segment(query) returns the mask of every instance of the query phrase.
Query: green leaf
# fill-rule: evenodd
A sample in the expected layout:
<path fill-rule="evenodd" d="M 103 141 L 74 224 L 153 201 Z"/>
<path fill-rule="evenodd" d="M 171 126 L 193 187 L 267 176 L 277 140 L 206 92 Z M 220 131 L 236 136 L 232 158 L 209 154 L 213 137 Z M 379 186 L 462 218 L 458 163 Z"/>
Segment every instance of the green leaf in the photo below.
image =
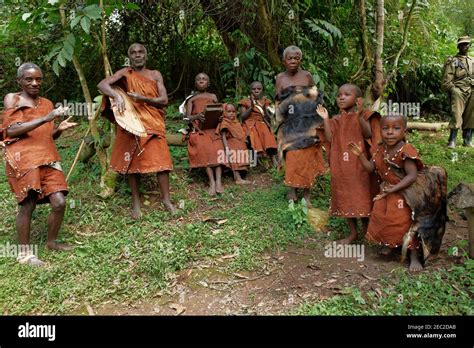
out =
<path fill-rule="evenodd" d="M 97 5 L 91 5 L 84 8 L 84 14 L 91 19 L 100 19 L 101 17 L 101 10 L 99 6 Z"/>
<path fill-rule="evenodd" d="M 54 62 L 52 67 L 54 72 L 58 77 L 59 75 L 59 64 L 57 58 Z"/>
<path fill-rule="evenodd" d="M 74 250 L 76 255 L 80 257 L 88 256 L 87 255 L 87 250 L 85 248 L 79 247 L 78 248 L 74 248 L 76 249 Z"/>
<path fill-rule="evenodd" d="M 57 47 L 54 47 L 48 55 L 47 54 L 46 60 L 50 61 L 54 56 L 58 54 L 58 53 L 61 49 L 61 47 L 59 46 L 55 46 Z"/>
<path fill-rule="evenodd" d="M 72 59 L 72 54 L 73 50 L 70 46 L 66 46 L 69 44 L 66 42 L 64 42 L 64 46 L 62 50 L 61 50 L 59 55 L 63 57 L 68 61 L 71 61 Z M 66 48 L 67 47 L 69 48 Z"/>
<path fill-rule="evenodd" d="M 76 42 L 75 36 L 71 33 L 69 33 L 66 38 L 66 41 L 73 47 L 75 46 L 75 42 Z"/>
<path fill-rule="evenodd" d="M 77 16 L 71 21 L 70 25 L 72 30 L 81 20 L 81 18 L 83 18 L 83 16 L 82 16 Z"/>
<path fill-rule="evenodd" d="M 126 5 L 125 3 L 125 8 L 129 10 L 140 10 L 140 6 L 138 4 L 132 3 L 127 3 Z"/>
<path fill-rule="evenodd" d="M 62 67 L 65 67 L 66 65 L 66 61 L 63 55 L 62 54 L 63 51 L 62 51 L 58 54 L 57 59 L 57 60 Z"/>
<path fill-rule="evenodd" d="M 83 17 L 80 22 L 82 28 L 88 35 L 90 32 L 90 27 L 91 23 L 89 18 L 87 17 Z"/>

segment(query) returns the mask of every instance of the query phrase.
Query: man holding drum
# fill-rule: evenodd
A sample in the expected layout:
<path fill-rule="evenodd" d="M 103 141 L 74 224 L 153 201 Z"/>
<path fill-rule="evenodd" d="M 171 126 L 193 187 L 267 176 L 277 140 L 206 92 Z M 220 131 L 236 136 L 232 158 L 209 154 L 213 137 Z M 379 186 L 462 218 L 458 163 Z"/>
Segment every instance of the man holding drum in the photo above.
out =
<path fill-rule="evenodd" d="M 174 213 L 176 209 L 171 202 L 169 195 L 169 171 L 173 169 L 171 158 L 165 135 L 164 109 L 168 102 L 167 92 L 160 72 L 156 70 L 150 70 L 145 67 L 147 56 L 146 48 L 142 44 L 134 43 L 129 47 L 128 51 L 131 67 L 122 68 L 113 75 L 101 81 L 97 86 L 104 95 L 112 98 L 112 109 L 114 110 L 115 120 L 120 117 L 127 118 L 127 113 L 136 113 L 133 117 L 138 117 L 146 132 L 145 136 L 137 136 L 118 124 L 116 128 L 116 138 L 112 152 L 111 169 L 122 174 L 127 174 L 132 193 L 132 218 L 137 219 L 141 217 L 139 188 L 139 173 L 157 173 L 163 203 L 170 212 Z M 117 86 L 122 87 L 127 94 L 122 96 L 118 93 Z M 128 101 L 123 98 L 130 98 Z"/>

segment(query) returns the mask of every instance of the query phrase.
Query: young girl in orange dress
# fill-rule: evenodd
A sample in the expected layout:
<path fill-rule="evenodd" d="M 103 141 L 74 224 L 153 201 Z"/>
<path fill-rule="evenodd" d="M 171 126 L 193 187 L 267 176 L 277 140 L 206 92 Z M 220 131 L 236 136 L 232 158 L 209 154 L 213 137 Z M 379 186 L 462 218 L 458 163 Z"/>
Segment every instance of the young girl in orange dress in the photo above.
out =
<path fill-rule="evenodd" d="M 361 220 L 364 234 L 367 232 L 368 220 L 371 213 L 373 192 L 371 188 L 371 179 L 369 174 L 354 155 L 348 150 L 348 143 L 353 142 L 360 145 L 363 152 L 367 151 L 366 140 L 372 139 L 371 126 L 363 106 L 362 92 L 356 85 L 346 84 L 339 88 L 337 99 L 337 104 L 340 109 L 341 113 L 329 119 L 328 111 L 319 104 L 317 111 L 324 121 L 324 129 L 326 141 L 330 142 L 330 153 L 329 160 L 331 175 L 331 200 L 330 209 L 331 215 L 346 218 L 350 229 L 350 236 L 338 241 L 342 244 L 352 243 L 357 237 L 357 219 Z"/>
<path fill-rule="evenodd" d="M 268 155 L 272 157 L 272 160 L 275 166 L 277 165 L 277 145 L 275 137 L 271 130 L 270 121 L 266 116 L 266 108 L 270 106 L 271 102 L 263 93 L 263 85 L 258 81 L 254 81 L 250 86 L 251 90 L 251 94 L 249 98 L 243 99 L 239 101 L 241 117 L 243 122 L 242 126 L 245 132 L 246 137 L 250 138 L 250 143 L 251 147 L 257 154 L 260 157 Z"/>
<path fill-rule="evenodd" d="M 223 104 L 223 118 L 216 131 L 217 133 L 221 135 L 225 150 L 223 157 L 220 161 L 232 170 L 234 175 L 235 184 L 249 184 L 249 181 L 242 179 L 241 172 L 246 172 L 248 169 L 250 161 L 248 148 L 246 142 L 246 136 L 243 128 L 236 116 L 236 110 L 234 105 L 230 104 Z"/>
<path fill-rule="evenodd" d="M 189 124 L 192 130 L 189 135 L 188 144 L 188 155 L 190 168 L 205 168 L 209 181 L 209 195 L 214 196 L 218 193 L 223 193 L 224 189 L 222 183 L 222 163 L 219 162 L 219 154 L 224 153 L 224 146 L 220 134 L 216 133 L 216 129 L 211 129 L 201 130 L 200 126 L 204 119 L 204 112 L 207 104 L 217 104 L 217 95 L 207 92 L 210 82 L 208 75 L 204 73 L 199 73 L 195 79 L 195 85 L 198 92 L 188 100 L 186 104 L 186 120 Z"/>
<path fill-rule="evenodd" d="M 374 204 L 367 231 L 366 238 L 371 241 L 393 248 L 403 245 L 404 239 L 412 224 L 412 211 L 400 191 L 409 187 L 416 181 L 418 172 L 423 168 L 423 164 L 416 150 L 412 145 L 405 142 L 406 126 L 406 118 L 400 115 L 390 115 L 382 118 L 381 124 L 382 143 L 375 150 L 370 161 L 366 157 L 360 146 L 353 142 L 349 144 L 350 151 L 358 157 L 360 162 L 368 173 L 376 172 L 382 182 L 382 192 L 374 198 Z M 420 244 L 418 238 L 412 238 L 408 248 L 410 252 L 410 271 L 418 271 L 422 269 L 417 250 Z M 402 178 L 394 172 L 393 167 L 402 169 L 405 174 Z"/>

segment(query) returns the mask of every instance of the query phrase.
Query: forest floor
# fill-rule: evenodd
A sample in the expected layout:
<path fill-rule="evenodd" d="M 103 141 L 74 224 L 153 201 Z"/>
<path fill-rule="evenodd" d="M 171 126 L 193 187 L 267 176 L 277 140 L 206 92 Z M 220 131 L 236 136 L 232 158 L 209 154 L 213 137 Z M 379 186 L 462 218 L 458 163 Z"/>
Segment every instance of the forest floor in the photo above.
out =
<path fill-rule="evenodd" d="M 300 204 L 293 210 L 289 207 L 281 174 L 272 169 L 252 168 L 248 177 L 253 185 L 235 186 L 229 174 L 224 178 L 225 194 L 212 199 L 207 195 L 204 173 L 187 171 L 186 147 L 171 147 L 175 169 L 171 175 L 172 199 L 181 208 L 175 216 L 165 212 L 160 199 L 155 175 L 146 175 L 142 183 L 143 218 L 139 221 L 130 220 L 130 192 L 124 178 L 119 179 L 116 194 L 105 201 L 98 196 L 99 167 L 96 162 L 78 164 L 69 182 L 68 206 L 59 238 L 76 246 L 73 251 L 61 253 L 49 252 L 44 249 L 48 205 L 39 207 L 34 214 L 31 243 L 39 244 L 39 257 L 48 263 L 43 269 L 19 265 L 13 258 L 0 258 L 0 314 L 69 314 L 192 315 L 196 314 L 249 315 L 255 314 L 326 315 L 474 314 L 474 266 L 466 255 L 467 223 L 456 210 L 449 209 L 450 218 L 441 251 L 429 259 L 424 270 L 415 275 L 408 272 L 406 263 L 401 265 L 399 252 L 389 256 L 380 255 L 378 246 L 369 245 L 361 235 L 356 243 L 364 247 L 364 259 L 325 257 L 325 246 L 348 233 L 344 219 L 330 218 L 325 230 L 315 230 L 306 220 Z M 413 132 L 409 137 L 427 164 L 443 165 L 448 171 L 450 190 L 460 181 L 474 182 L 474 150 L 460 147 L 450 152 L 445 147 L 446 132 L 432 133 Z M 0 183 L 0 245 L 16 243 L 15 224 L 16 203 L 4 176 Z M 79 145 L 82 128 L 57 142 L 67 172 Z M 312 191 L 312 205 L 324 211 L 328 209 L 329 189 L 329 175 L 320 178 Z"/>

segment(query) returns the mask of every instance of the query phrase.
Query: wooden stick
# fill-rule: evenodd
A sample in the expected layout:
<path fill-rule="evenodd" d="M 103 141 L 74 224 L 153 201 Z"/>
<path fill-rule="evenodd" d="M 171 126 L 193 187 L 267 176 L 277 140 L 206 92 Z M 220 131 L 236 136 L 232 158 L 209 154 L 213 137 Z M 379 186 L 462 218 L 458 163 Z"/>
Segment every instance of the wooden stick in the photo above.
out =
<path fill-rule="evenodd" d="M 89 133 L 90 129 L 90 126 L 89 126 L 84 136 L 79 148 L 72 165 L 67 175 L 66 180 L 67 181 L 68 181 L 77 162 L 81 152 L 85 143 L 85 139 Z"/>
<path fill-rule="evenodd" d="M 447 122 L 432 123 L 422 122 L 408 122 L 408 129 L 422 130 L 427 131 L 438 131 L 442 129 L 443 128 L 447 128 L 448 124 Z"/>

